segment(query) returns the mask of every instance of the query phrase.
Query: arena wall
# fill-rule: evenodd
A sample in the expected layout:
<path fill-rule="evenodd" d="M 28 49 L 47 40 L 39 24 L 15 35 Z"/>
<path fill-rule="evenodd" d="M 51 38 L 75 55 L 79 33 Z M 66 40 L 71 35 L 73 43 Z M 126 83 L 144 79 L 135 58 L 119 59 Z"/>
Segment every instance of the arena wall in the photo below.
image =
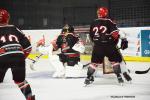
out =
<path fill-rule="evenodd" d="M 141 50 L 140 39 L 141 41 L 140 36 L 141 30 L 150 30 L 150 27 L 129 27 L 127 28 L 119 28 L 121 31 L 125 33 L 127 38 L 129 42 L 129 48 L 123 51 L 121 51 L 123 54 L 123 56 L 139 56 L 140 58 L 141 54 Z M 33 47 L 32 53 L 34 54 L 37 53 L 36 50 L 36 45 L 37 41 L 38 41 L 44 37 L 46 42 L 46 45 L 49 45 L 50 41 L 54 39 L 54 38 L 60 34 L 61 30 L 62 29 L 52 29 L 48 30 L 22 30 L 25 34 L 28 38 L 29 37 L 30 40 Z"/>

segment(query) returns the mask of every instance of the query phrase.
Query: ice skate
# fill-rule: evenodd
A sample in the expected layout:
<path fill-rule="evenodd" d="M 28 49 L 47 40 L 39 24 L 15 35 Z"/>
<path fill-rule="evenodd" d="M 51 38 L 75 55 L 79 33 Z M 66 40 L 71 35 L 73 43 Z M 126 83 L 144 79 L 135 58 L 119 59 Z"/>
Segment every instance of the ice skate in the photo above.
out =
<path fill-rule="evenodd" d="M 84 81 L 85 86 L 86 86 L 94 82 L 94 77 L 92 76 L 90 77 L 85 79 L 85 83 Z"/>
<path fill-rule="evenodd" d="M 123 86 L 124 81 L 121 76 L 122 75 L 117 75 L 117 78 L 120 85 Z"/>

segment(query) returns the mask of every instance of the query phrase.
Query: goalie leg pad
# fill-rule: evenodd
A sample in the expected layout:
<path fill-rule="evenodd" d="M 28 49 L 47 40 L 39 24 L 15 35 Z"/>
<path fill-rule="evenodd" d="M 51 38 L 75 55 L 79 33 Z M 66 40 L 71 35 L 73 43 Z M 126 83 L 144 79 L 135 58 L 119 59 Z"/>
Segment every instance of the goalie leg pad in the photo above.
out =
<path fill-rule="evenodd" d="M 66 79 L 68 77 L 86 77 L 86 70 L 84 69 L 82 69 L 82 67 L 76 64 L 75 66 L 66 66 L 66 71 L 65 75 Z"/>
<path fill-rule="evenodd" d="M 60 56 L 54 55 L 53 55 L 49 57 L 49 60 L 51 64 L 55 69 L 55 74 L 54 72 L 53 77 L 63 77 L 65 73 L 65 70 L 62 62 L 60 62 L 59 57 Z"/>

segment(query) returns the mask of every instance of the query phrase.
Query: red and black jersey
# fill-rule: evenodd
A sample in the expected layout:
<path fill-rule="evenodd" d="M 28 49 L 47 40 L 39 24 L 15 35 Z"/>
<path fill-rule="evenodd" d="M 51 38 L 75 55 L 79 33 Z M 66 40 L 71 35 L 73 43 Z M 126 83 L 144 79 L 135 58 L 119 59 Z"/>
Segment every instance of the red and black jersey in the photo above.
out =
<path fill-rule="evenodd" d="M 94 45 L 109 45 L 116 44 L 116 40 L 115 42 L 111 34 L 113 32 L 118 31 L 118 29 L 115 23 L 112 22 L 112 20 L 105 18 L 101 18 L 94 20 L 90 27 L 90 34 L 89 32 L 91 40 L 96 44 Z"/>
<path fill-rule="evenodd" d="M 31 45 L 28 39 L 18 28 L 13 25 L 7 25 L 3 26 L 0 26 L 0 57 L 2 57 L 10 55 L 16 55 L 17 57 L 17 53 L 19 55 L 23 55 L 24 57 L 24 53 L 30 51 L 31 51 Z"/>
<path fill-rule="evenodd" d="M 71 48 L 75 45 L 76 42 L 77 44 L 78 39 L 79 41 L 78 37 L 74 36 L 74 34 L 70 33 L 66 35 L 64 34 L 59 35 L 57 39 L 56 43 L 59 49 L 60 47 L 63 54 L 64 53 L 68 53 L 77 52 Z"/>
<path fill-rule="evenodd" d="M 67 63 L 68 66 L 73 66 L 78 63 L 79 60 L 80 62 L 80 54 L 79 52 L 74 50 L 75 49 L 72 49 L 75 44 L 79 41 L 79 38 L 72 33 L 68 33 L 66 34 L 62 34 L 58 36 L 56 43 L 58 48 L 61 48 L 61 52 L 59 55 L 58 53 L 60 61 L 64 63 Z"/>

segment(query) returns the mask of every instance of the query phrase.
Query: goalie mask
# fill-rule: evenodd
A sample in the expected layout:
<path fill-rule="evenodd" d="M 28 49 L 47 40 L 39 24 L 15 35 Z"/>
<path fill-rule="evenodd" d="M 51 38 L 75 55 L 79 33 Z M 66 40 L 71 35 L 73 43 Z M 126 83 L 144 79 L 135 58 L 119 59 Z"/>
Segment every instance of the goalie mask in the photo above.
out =
<path fill-rule="evenodd" d="M 2 9 L 0 9 L 0 24 L 8 24 L 10 16 L 8 12 L 6 10 Z"/>
<path fill-rule="evenodd" d="M 62 32 L 63 33 L 74 33 L 74 27 L 70 25 L 67 24 L 63 27 Z"/>
<path fill-rule="evenodd" d="M 98 8 L 97 13 L 98 18 L 103 18 L 107 17 L 108 13 L 108 9 L 105 7 L 100 7 L 102 8 Z"/>

